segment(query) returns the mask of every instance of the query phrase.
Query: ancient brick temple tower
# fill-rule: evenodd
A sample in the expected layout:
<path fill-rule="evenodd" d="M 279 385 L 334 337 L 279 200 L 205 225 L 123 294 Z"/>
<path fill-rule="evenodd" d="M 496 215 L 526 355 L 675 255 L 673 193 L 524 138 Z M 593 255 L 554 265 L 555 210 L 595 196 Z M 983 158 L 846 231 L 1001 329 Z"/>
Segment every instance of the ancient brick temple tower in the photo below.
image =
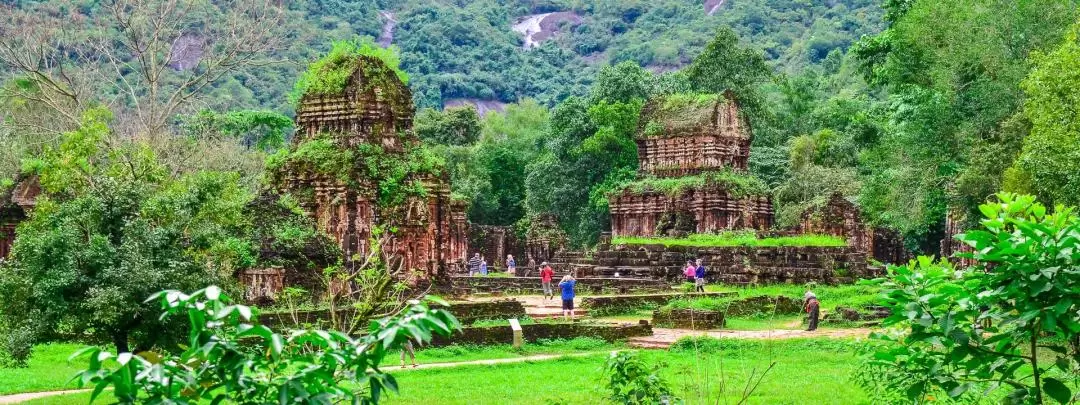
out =
<path fill-rule="evenodd" d="M 676 233 L 713 233 L 721 230 L 743 228 L 768 229 L 773 223 L 773 212 L 770 200 L 764 195 L 739 195 L 723 182 L 715 180 L 719 174 L 739 176 L 746 172 L 750 150 L 751 132 L 749 126 L 739 113 L 739 107 L 732 93 L 726 92 L 721 95 L 677 95 L 654 98 L 645 105 L 641 114 L 636 137 L 640 168 L 639 177 L 652 178 L 652 182 L 637 182 L 644 187 L 630 187 L 609 196 L 613 236 L 657 236 Z M 672 189 L 662 190 L 647 184 L 683 184 Z"/>
<path fill-rule="evenodd" d="M 369 252 L 373 227 L 387 225 L 397 230 L 382 249 L 396 254 L 411 281 L 430 281 L 449 274 L 450 268 L 465 259 L 467 246 L 466 226 L 463 205 L 451 201 L 448 177 L 444 170 L 412 176 L 405 181 L 419 180 L 423 185 L 424 193 L 407 197 L 404 203 L 380 208 L 378 202 L 380 187 L 369 174 L 365 159 L 376 149 L 387 162 L 404 165 L 420 142 L 413 132 L 414 110 L 410 91 L 382 61 L 372 57 L 361 56 L 343 92 L 331 95 L 304 95 L 297 112 L 297 132 L 293 140 L 293 151 L 303 144 L 317 139 L 330 143 L 340 152 L 346 152 L 354 159 L 349 167 L 337 168 L 334 173 L 316 169 L 309 164 L 288 162 L 278 175 L 280 191 L 296 196 L 302 208 L 316 219 L 319 225 L 340 244 L 347 260 Z"/>

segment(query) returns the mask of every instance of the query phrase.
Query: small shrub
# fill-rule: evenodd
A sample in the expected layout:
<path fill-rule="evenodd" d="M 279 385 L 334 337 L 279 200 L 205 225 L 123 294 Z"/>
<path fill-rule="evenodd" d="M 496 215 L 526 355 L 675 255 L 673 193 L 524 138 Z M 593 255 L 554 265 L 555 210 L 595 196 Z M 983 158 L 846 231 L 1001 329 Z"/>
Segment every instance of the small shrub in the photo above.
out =
<path fill-rule="evenodd" d="M 31 354 L 34 341 L 33 331 L 31 327 L 24 325 L 7 330 L 3 335 L 3 339 L 0 342 L 0 365 L 7 367 L 26 367 L 29 358 Z"/>
<path fill-rule="evenodd" d="M 604 367 L 604 377 L 606 381 L 606 385 L 611 392 L 608 398 L 615 403 L 624 404 L 653 404 L 670 403 L 678 400 L 673 395 L 666 381 L 660 377 L 659 372 L 663 367 L 662 365 L 649 366 L 637 357 L 635 353 L 627 352 L 611 353 Z"/>

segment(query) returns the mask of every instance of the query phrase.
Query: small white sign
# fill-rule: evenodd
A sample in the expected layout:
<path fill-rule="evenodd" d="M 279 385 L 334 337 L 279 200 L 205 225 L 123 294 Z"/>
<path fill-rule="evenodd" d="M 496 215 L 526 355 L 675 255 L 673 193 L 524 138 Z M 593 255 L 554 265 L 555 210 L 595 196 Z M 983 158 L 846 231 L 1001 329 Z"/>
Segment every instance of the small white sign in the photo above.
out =
<path fill-rule="evenodd" d="M 519 322 L 516 318 L 512 318 L 508 320 L 513 331 L 520 331 L 522 330 L 521 326 Z"/>

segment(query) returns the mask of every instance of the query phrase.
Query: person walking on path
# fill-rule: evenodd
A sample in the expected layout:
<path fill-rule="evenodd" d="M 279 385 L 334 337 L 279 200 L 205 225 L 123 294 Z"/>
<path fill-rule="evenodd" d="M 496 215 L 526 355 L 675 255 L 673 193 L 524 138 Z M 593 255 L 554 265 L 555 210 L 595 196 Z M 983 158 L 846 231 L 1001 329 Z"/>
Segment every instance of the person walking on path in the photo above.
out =
<path fill-rule="evenodd" d="M 479 271 L 481 262 L 481 258 L 479 253 L 475 253 L 473 257 L 467 262 L 467 268 L 470 276 L 472 276 L 480 272 Z"/>
<path fill-rule="evenodd" d="M 706 270 L 702 263 L 702 259 L 697 259 L 696 261 L 695 276 L 694 274 L 695 291 L 700 292 L 705 292 L 704 288 L 705 284 L 705 274 Z"/>
<path fill-rule="evenodd" d="M 484 276 L 488 275 L 488 266 L 486 260 L 487 259 L 481 259 L 480 268 L 480 274 Z"/>
<path fill-rule="evenodd" d="M 408 340 L 402 345 L 401 356 L 401 368 L 406 368 L 406 361 L 405 363 L 406 353 L 411 359 L 412 367 L 415 368 L 419 366 L 416 360 L 414 348 L 412 340 Z"/>
<path fill-rule="evenodd" d="M 696 267 L 693 260 L 688 260 L 687 265 L 684 271 L 684 275 L 688 282 L 694 283 L 696 278 Z"/>
<path fill-rule="evenodd" d="M 562 307 L 565 320 L 574 320 L 574 303 L 575 293 L 574 289 L 576 281 L 570 274 L 566 274 L 562 279 L 559 285 L 561 289 Z"/>
<path fill-rule="evenodd" d="M 512 276 L 516 274 L 516 262 L 512 255 L 507 255 L 506 266 L 507 264 L 508 274 Z"/>
<path fill-rule="evenodd" d="M 553 294 L 552 281 L 554 274 L 554 272 L 547 262 L 543 262 L 541 266 L 540 275 L 545 300 L 553 299 Z"/>
<path fill-rule="evenodd" d="M 807 291 L 804 296 L 804 310 L 808 313 L 809 323 L 807 331 L 814 331 L 817 329 L 820 315 L 820 304 L 818 299 L 812 291 Z"/>

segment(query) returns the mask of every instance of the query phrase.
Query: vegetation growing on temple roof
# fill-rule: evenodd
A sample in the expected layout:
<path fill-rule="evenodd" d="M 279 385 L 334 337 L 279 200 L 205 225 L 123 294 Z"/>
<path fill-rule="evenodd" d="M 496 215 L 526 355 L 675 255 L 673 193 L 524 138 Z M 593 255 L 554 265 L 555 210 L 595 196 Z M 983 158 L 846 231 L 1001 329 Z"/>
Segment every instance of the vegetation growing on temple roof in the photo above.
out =
<path fill-rule="evenodd" d="M 652 244 L 660 244 L 667 246 L 720 247 L 735 247 L 739 246 L 758 247 L 805 246 L 841 247 L 847 245 L 843 238 L 829 235 L 804 235 L 760 238 L 754 231 L 728 231 L 715 234 L 693 234 L 680 238 L 658 237 L 616 237 L 612 239 L 612 244 L 629 244 L 633 245 Z"/>
<path fill-rule="evenodd" d="M 743 197 L 755 195 L 766 195 L 769 191 L 768 185 L 753 175 L 726 170 L 708 172 L 696 175 L 671 178 L 648 177 L 629 182 L 615 188 L 615 193 L 629 191 L 634 193 L 659 192 L 671 196 L 676 196 L 689 191 L 709 187 L 716 187 L 723 188 L 734 197 Z"/>
<path fill-rule="evenodd" d="M 329 52 L 322 58 L 310 64 L 307 70 L 302 73 L 289 97 L 295 105 L 304 95 L 326 95 L 339 94 L 345 90 L 348 80 L 358 67 L 362 56 L 373 57 L 383 62 L 387 68 L 391 69 L 402 83 L 407 84 L 410 78 L 400 67 L 400 58 L 398 49 L 394 46 L 383 48 L 374 43 L 369 37 L 358 37 L 351 40 L 343 41 L 334 41 Z"/>
<path fill-rule="evenodd" d="M 640 135 L 646 137 L 662 136 L 671 135 L 680 131 L 709 126 L 716 106 L 721 99 L 720 94 L 691 94 L 674 94 L 663 96 L 650 102 L 643 111 L 642 116 L 644 122 Z"/>

